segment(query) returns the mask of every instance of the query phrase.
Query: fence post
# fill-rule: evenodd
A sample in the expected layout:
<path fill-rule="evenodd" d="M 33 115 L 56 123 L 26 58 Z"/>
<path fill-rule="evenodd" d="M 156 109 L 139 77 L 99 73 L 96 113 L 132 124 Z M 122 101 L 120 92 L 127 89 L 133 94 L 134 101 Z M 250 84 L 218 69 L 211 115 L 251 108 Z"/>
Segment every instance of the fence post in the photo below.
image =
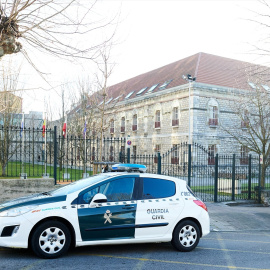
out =
<path fill-rule="evenodd" d="M 57 178 L 57 126 L 54 126 L 54 167 L 53 171 L 55 183 L 56 186 Z"/>
<path fill-rule="evenodd" d="M 128 146 L 127 151 L 127 163 L 130 163 L 130 148 Z"/>
<path fill-rule="evenodd" d="M 217 196 L 218 198 L 218 154 L 216 154 L 215 159 L 215 172 L 214 187 L 214 202 L 217 202 L 218 201 Z"/>
<path fill-rule="evenodd" d="M 188 186 L 192 185 L 191 184 L 191 144 L 188 144 Z"/>
<path fill-rule="evenodd" d="M 236 200 L 235 199 L 235 156 L 236 158 L 235 154 L 233 154 L 233 158 L 232 169 L 232 201 Z"/>
<path fill-rule="evenodd" d="M 251 197 L 251 153 L 249 156 L 248 175 L 248 198 L 250 201 Z"/>
<path fill-rule="evenodd" d="M 157 174 L 161 174 L 161 155 L 158 151 L 158 163 Z"/>

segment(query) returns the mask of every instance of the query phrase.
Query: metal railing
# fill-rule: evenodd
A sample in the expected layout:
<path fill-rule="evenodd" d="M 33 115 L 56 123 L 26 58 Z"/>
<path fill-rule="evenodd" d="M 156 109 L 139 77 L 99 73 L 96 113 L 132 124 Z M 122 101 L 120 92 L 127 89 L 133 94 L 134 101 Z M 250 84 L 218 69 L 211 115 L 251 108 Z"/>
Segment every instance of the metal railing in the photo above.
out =
<path fill-rule="evenodd" d="M 92 137 L 86 138 L 71 136 L 64 137 L 57 135 L 57 128 L 46 130 L 46 149 L 45 145 L 45 138 L 42 133 L 42 129 L 25 128 L 23 138 L 21 128 L 10 127 L 5 129 L 0 126 L 0 175 L 10 178 L 19 177 L 23 172 L 29 177 L 42 177 L 46 174 L 54 178 L 56 182 L 71 182 L 91 175 L 95 172 L 100 172 L 101 168 L 94 168 L 97 164 L 110 163 L 138 163 L 146 165 L 149 173 L 156 173 L 176 177 L 185 180 L 195 193 L 199 197 L 206 201 L 219 201 L 258 199 L 260 190 L 261 168 L 258 156 L 252 155 L 245 157 L 234 154 L 228 155 L 215 155 L 209 164 L 210 152 L 200 145 L 195 143 L 191 144 L 181 143 L 163 154 L 157 153 L 146 155 L 131 153 L 125 138 L 102 138 Z M 265 186 L 270 188 L 270 167 L 266 169 Z"/>

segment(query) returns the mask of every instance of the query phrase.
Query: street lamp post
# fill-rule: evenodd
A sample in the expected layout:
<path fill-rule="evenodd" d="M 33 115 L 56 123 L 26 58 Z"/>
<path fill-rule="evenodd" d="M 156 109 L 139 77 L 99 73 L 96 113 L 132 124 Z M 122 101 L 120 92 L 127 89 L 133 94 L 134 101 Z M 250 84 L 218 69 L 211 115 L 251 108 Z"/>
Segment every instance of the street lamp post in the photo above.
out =
<path fill-rule="evenodd" d="M 182 78 L 187 81 L 189 82 L 189 122 L 188 137 L 188 144 L 191 144 L 191 133 L 190 135 L 191 131 L 191 116 L 190 109 L 191 111 L 191 106 L 190 101 L 191 103 L 190 95 L 191 87 L 191 83 L 195 81 L 196 79 L 196 77 L 193 77 L 189 74 L 185 75 L 183 75 Z"/>

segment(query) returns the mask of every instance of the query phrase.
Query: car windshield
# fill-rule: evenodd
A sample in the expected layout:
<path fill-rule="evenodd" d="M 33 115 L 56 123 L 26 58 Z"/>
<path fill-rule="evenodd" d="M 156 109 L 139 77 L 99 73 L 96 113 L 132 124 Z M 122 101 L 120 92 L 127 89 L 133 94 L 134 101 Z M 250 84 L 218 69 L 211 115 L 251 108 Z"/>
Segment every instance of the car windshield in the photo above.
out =
<path fill-rule="evenodd" d="M 106 174 L 100 174 L 84 179 L 80 180 L 64 186 L 48 192 L 48 195 L 58 196 L 65 195 L 75 192 L 84 188 L 88 186 L 90 186 L 103 180 L 111 177 L 110 175 Z"/>

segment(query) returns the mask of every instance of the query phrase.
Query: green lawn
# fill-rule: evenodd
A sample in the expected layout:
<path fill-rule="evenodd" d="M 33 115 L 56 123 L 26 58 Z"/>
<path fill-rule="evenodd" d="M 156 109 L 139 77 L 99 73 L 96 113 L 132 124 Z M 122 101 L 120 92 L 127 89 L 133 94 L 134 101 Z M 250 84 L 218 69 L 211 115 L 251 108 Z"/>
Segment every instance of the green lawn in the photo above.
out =
<path fill-rule="evenodd" d="M 27 177 L 30 178 L 37 178 L 41 177 L 45 173 L 45 169 L 44 165 L 27 163 L 24 163 L 24 172 L 27 173 Z M 18 179 L 20 178 L 20 174 L 22 171 L 22 166 L 21 162 L 9 162 L 6 171 L 7 176 L 4 177 L 0 176 L 0 179 L 12 178 L 13 179 Z M 60 171 L 59 167 L 57 167 L 57 180 L 63 180 L 63 174 L 65 173 L 69 173 L 71 178 L 67 181 L 72 181 L 77 180 L 82 178 L 83 170 L 75 168 L 65 168 Z M 46 168 L 46 172 L 49 173 L 50 177 L 53 177 L 53 166 L 47 165 Z M 88 175 L 92 175 L 92 171 L 87 171 Z M 2 169 L 0 166 L 0 175 L 2 175 Z"/>

